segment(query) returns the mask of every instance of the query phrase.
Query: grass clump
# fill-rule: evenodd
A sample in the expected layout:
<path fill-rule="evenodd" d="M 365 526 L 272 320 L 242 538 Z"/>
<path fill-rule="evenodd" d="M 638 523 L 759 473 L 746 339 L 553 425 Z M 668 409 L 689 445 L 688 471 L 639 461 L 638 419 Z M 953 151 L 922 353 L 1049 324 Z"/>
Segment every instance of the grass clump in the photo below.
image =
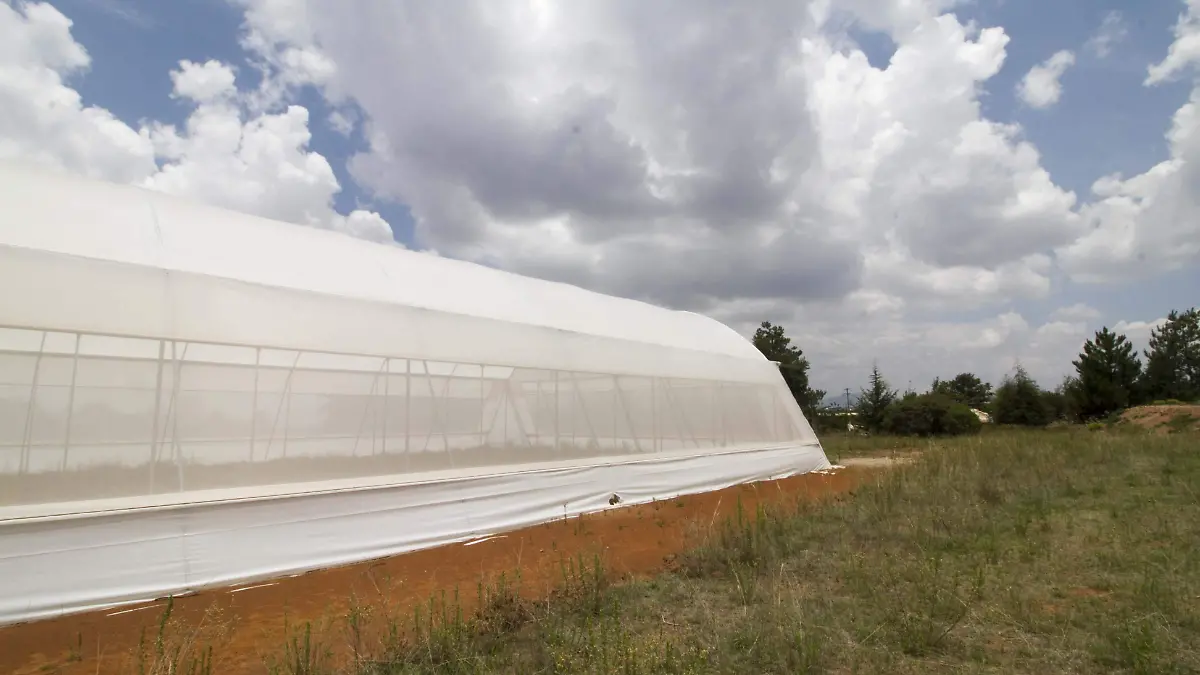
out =
<path fill-rule="evenodd" d="M 138 647 L 133 655 L 130 670 L 140 675 L 212 675 L 214 647 L 228 635 L 229 625 L 221 618 L 219 609 L 214 606 L 195 622 L 182 621 L 174 616 L 174 597 L 168 597 L 153 637 L 149 638 L 144 630 L 139 637 Z"/>

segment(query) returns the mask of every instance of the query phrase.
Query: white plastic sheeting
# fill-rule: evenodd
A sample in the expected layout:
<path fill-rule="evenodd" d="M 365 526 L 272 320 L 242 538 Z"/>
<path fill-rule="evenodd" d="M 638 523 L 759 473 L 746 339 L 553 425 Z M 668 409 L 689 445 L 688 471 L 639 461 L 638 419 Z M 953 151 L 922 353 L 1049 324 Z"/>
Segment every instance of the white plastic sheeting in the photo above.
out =
<path fill-rule="evenodd" d="M 749 458 L 762 451 L 800 471 L 827 464 L 818 442 L 774 366 L 745 339 L 711 319 L 428 255 L 198 205 L 157 193 L 12 166 L 0 166 L 0 408 L 0 613 L 0 621 L 290 569 L 302 569 L 459 538 L 481 523 L 493 529 L 550 515 L 539 507 L 508 506 L 513 517 L 455 511 L 450 524 L 409 531 L 392 523 L 386 542 L 360 530 L 397 511 L 384 505 L 361 512 L 353 535 L 311 541 L 259 565 L 243 547 L 262 548 L 262 526 L 277 521 L 322 532 L 305 514 L 346 490 L 373 490 L 371 499 L 453 501 L 466 484 L 512 490 L 511 477 L 604 467 L 616 481 L 603 489 L 620 492 L 638 484 L 660 494 L 763 475 Z M 278 514 L 207 540 L 192 527 L 230 504 L 288 495 L 251 511 Z M 125 578 L 128 571 L 85 562 L 98 548 L 135 554 L 147 567 L 144 583 Z M 657 484 L 642 474 L 650 461 L 679 462 Z M 588 504 L 592 492 L 563 487 L 555 502 Z M 63 597 L 41 597 L 39 581 L 64 586 Z M 174 537 L 176 551 L 160 561 L 156 547 Z M 698 461 L 707 469 L 704 476 L 686 471 Z M 174 523 L 168 535 L 151 524 Z"/>
<path fill-rule="evenodd" d="M 275 577 L 291 573 L 365 560 L 487 535 L 581 513 L 606 509 L 615 491 L 623 505 L 717 489 L 748 481 L 773 478 L 830 467 L 819 447 L 787 447 L 755 451 L 643 460 L 637 462 L 566 468 L 289 497 L 108 513 L 94 516 L 12 522 L 0 532 L 0 624 L 162 597 L 166 594 Z"/>

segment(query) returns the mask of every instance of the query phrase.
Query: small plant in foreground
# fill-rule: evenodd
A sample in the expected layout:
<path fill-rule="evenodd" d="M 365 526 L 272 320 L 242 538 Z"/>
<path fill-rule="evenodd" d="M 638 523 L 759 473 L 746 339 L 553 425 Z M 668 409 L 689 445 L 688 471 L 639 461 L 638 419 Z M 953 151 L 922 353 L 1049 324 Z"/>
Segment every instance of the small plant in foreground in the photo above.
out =
<path fill-rule="evenodd" d="M 174 597 L 168 597 L 165 607 L 160 616 L 158 626 L 152 644 L 147 644 L 145 629 L 141 631 L 135 656 L 136 672 L 140 675 L 211 675 L 213 671 L 213 642 L 220 640 L 225 626 L 218 620 L 219 612 L 211 608 L 196 625 L 188 626 L 172 620 L 174 608 Z"/>

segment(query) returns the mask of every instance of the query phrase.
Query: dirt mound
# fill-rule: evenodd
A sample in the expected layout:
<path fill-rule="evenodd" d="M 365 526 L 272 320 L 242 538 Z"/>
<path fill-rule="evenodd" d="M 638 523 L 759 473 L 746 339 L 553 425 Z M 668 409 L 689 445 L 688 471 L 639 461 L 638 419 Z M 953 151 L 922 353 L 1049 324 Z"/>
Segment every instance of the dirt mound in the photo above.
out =
<path fill-rule="evenodd" d="M 1167 405 L 1149 405 L 1132 408 L 1121 414 L 1119 423 L 1132 425 L 1159 433 L 1176 433 L 1192 431 L 1200 431 L 1200 405 L 1190 404 L 1171 404 Z"/>
<path fill-rule="evenodd" d="M 520 570 L 522 594 L 543 597 L 562 579 L 564 561 L 601 556 L 605 568 L 617 577 L 651 574 L 667 568 L 676 555 L 697 543 L 693 537 L 741 505 L 752 510 L 756 504 L 781 503 L 828 498 L 851 491 L 880 467 L 853 467 L 737 486 L 727 489 L 562 520 L 479 540 L 234 588 L 210 590 L 175 599 L 173 615 L 190 625 L 200 625 L 202 617 L 217 612 L 216 632 L 197 641 L 215 642 L 213 672 L 225 675 L 264 672 L 264 657 L 281 649 L 289 637 L 288 628 L 347 614 L 352 596 L 404 616 L 439 592 L 461 589 L 464 608 L 469 612 L 478 582 Z M 152 651 L 164 601 L 0 628 L 0 672 L 27 675 L 49 673 L 89 675 L 136 672 L 130 657 L 144 631 Z"/>

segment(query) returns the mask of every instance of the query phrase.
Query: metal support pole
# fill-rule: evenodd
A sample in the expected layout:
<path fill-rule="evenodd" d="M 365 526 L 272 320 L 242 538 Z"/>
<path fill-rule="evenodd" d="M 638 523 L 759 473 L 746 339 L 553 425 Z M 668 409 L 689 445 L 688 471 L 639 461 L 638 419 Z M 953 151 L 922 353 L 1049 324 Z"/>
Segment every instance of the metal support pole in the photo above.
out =
<path fill-rule="evenodd" d="M 439 414 L 438 396 L 433 387 L 427 361 L 422 360 L 424 370 L 433 408 L 433 419 L 434 423 L 441 431 L 444 445 L 444 449 L 449 458 L 452 469 L 454 466 L 453 455 L 451 451 L 447 433 L 445 428 L 444 417 Z M 427 435 L 422 449 L 427 451 L 429 442 L 435 430 L 431 429 Z M 449 387 L 449 381 L 448 379 L 444 390 L 443 400 L 448 391 Z"/>
<path fill-rule="evenodd" d="M 517 408 L 514 416 L 518 425 L 518 429 L 525 440 L 527 446 L 531 449 L 534 447 L 532 438 L 522 419 L 520 408 Z M 511 379 L 505 385 L 508 398 L 514 398 L 512 390 Z M 514 408 L 517 407 L 514 399 Z M 520 400 L 525 400 L 523 395 Z"/>
<path fill-rule="evenodd" d="M 598 436 L 589 414 L 576 378 L 572 378 L 572 384 L 575 395 L 575 399 L 578 401 L 579 405 L 583 412 L 583 415 L 593 441 L 599 448 L 599 443 Z"/>
<path fill-rule="evenodd" d="M 253 463 L 256 450 L 256 427 L 257 409 L 259 397 L 259 387 L 261 356 L 261 348 L 255 348 L 256 354 L 252 405 L 249 461 Z"/>
<path fill-rule="evenodd" d="M 158 451 L 159 417 L 161 411 L 162 385 L 165 345 L 164 340 L 159 340 L 158 362 L 155 391 L 156 395 L 151 440 L 150 467 L 150 483 L 149 490 L 150 494 L 154 494 L 154 482 L 159 453 Z"/>
<path fill-rule="evenodd" d="M 664 380 L 664 392 L 666 400 L 671 409 L 678 416 L 679 422 L 679 426 L 683 426 L 683 431 L 691 438 L 693 445 L 697 448 L 701 447 L 698 440 L 691 428 L 684 411 L 677 403 L 672 393 L 672 388 L 670 384 L 670 380 Z"/>
<path fill-rule="evenodd" d="M 615 389 L 623 411 L 633 440 L 637 451 L 642 453 L 642 446 L 631 416 L 629 407 L 624 395 L 623 391 L 620 387 L 620 378 L 615 375 L 614 380 Z"/>
<path fill-rule="evenodd" d="M 278 426 L 279 418 L 286 408 L 286 415 L 284 429 L 283 447 L 281 456 L 286 458 L 287 450 L 287 445 L 290 423 L 290 387 L 292 379 L 302 353 L 297 350 L 296 355 L 285 379 L 285 385 L 272 423 L 271 434 L 264 456 L 264 460 L 269 458 L 270 449 Z"/>
<path fill-rule="evenodd" d="M 652 447 L 654 452 L 660 451 L 660 438 L 657 399 L 657 378 L 650 377 L 652 425 Z"/>
<path fill-rule="evenodd" d="M 42 331 L 42 335 L 31 382 L 29 403 L 27 409 L 19 470 L 20 475 L 29 471 L 30 456 L 32 443 L 33 421 L 36 409 L 37 393 L 40 368 L 44 352 L 47 335 L 47 331 Z"/>
<path fill-rule="evenodd" d="M 560 407 L 559 384 L 559 371 L 555 370 L 553 379 L 554 387 L 554 448 L 556 453 L 561 450 L 560 439 Z"/>
<path fill-rule="evenodd" d="M 383 404 L 382 431 L 382 454 L 387 455 L 388 423 L 388 419 L 390 415 L 390 377 L 391 373 L 390 358 L 385 358 L 385 365 L 384 397 Z"/>
<path fill-rule="evenodd" d="M 386 377 L 387 362 L 386 358 L 376 373 L 372 381 L 363 412 L 358 430 L 356 434 L 352 451 L 352 456 L 357 456 L 357 448 L 361 440 L 366 421 L 370 414 L 379 382 L 379 377 L 381 373 Z M 374 442 L 372 445 L 372 454 L 374 454 Z"/>
<path fill-rule="evenodd" d="M 172 448 L 177 470 L 178 487 L 181 492 L 186 489 L 182 453 L 178 433 L 178 400 L 181 389 L 181 380 L 182 362 L 185 357 L 189 344 L 185 343 L 181 354 L 177 359 L 175 354 L 176 342 L 172 341 L 172 358 L 174 362 L 172 397 L 168 409 L 171 422 Z"/>
<path fill-rule="evenodd" d="M 64 447 L 61 470 L 66 471 L 68 463 L 68 459 L 71 442 L 71 436 L 73 417 L 73 408 L 77 378 L 80 344 L 82 336 L 76 332 L 74 335 L 75 341 L 73 353 L 72 368 L 68 396 L 66 424 L 64 443 Z"/>
<path fill-rule="evenodd" d="M 405 359 L 405 401 L 404 424 L 405 437 L 404 441 L 405 467 L 407 472 L 411 466 L 410 445 L 410 440 L 412 431 L 411 422 L 411 384 L 412 364 L 411 359 Z"/>
<path fill-rule="evenodd" d="M 496 401 L 495 406 L 490 424 L 485 423 L 486 435 L 490 436 L 492 431 L 495 429 L 496 423 L 501 411 L 501 401 L 503 393 L 498 383 L 494 382 L 491 385 L 491 391 L 485 399 L 490 399 L 494 397 Z M 485 413 L 482 405 L 481 407 L 481 414 Z"/>

